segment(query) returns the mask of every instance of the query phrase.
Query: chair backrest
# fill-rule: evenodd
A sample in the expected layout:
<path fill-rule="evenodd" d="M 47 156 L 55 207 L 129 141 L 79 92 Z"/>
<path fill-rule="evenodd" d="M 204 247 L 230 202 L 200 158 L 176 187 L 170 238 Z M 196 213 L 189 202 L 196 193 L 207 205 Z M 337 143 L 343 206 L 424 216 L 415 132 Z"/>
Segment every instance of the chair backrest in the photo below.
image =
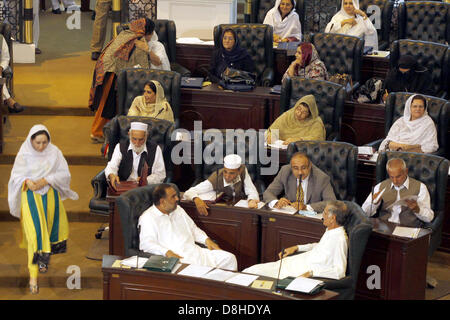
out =
<path fill-rule="evenodd" d="M 441 211 L 445 210 L 445 199 L 449 165 L 449 161 L 446 159 L 438 156 L 420 153 L 402 152 L 381 152 L 378 157 L 376 168 L 376 179 L 377 183 L 382 181 L 388 178 L 386 167 L 387 161 L 392 158 L 400 158 L 404 160 L 409 171 L 407 175 L 425 184 L 429 192 L 431 200 L 431 208 L 435 211 Z"/>
<path fill-rule="evenodd" d="M 225 130 L 217 130 L 217 138 L 215 137 L 209 141 L 203 141 L 203 159 L 202 164 L 195 164 L 195 182 L 192 184 L 195 185 L 207 179 L 215 171 L 223 168 L 223 158 L 229 154 L 238 154 L 244 161 L 248 172 L 260 194 L 263 194 L 264 184 L 261 177 L 260 170 L 260 164 L 257 158 L 259 154 L 259 136 L 257 131 L 253 131 L 254 135 L 248 130 L 244 131 L 239 129 L 234 131 L 234 135 L 227 135 Z M 207 131 L 210 133 L 213 131 L 209 130 Z"/>
<path fill-rule="evenodd" d="M 280 115 L 294 106 L 301 97 L 311 94 L 314 95 L 318 109 L 326 130 L 326 140 L 340 139 L 340 131 L 343 108 L 346 94 L 343 86 L 329 81 L 308 79 L 297 77 L 290 78 L 286 78 L 282 84 L 280 100 Z"/>
<path fill-rule="evenodd" d="M 436 126 L 439 149 L 439 155 L 446 155 L 448 147 L 447 137 L 448 133 L 448 114 L 450 110 L 450 103 L 448 100 L 426 95 L 422 95 L 427 100 L 427 110 L 428 114 L 433 120 Z M 399 118 L 403 116 L 406 101 L 413 93 L 398 92 L 396 93 L 391 93 L 388 97 L 385 107 L 385 135 L 386 137 L 393 123 Z"/>
<path fill-rule="evenodd" d="M 287 151 L 287 157 L 289 162 L 294 152 L 301 152 L 306 154 L 314 165 L 315 165 L 330 177 L 332 186 L 337 199 L 340 200 L 354 200 L 356 193 L 357 147 L 351 144 L 343 142 L 317 141 L 300 141 L 289 144 Z"/>
<path fill-rule="evenodd" d="M 181 87 L 181 76 L 179 73 L 172 71 L 158 70 L 137 68 L 123 69 L 118 78 L 118 88 L 117 92 L 118 108 L 117 115 L 126 115 L 128 112 L 135 97 L 143 94 L 144 87 L 145 83 L 151 80 L 155 80 L 159 82 L 164 89 L 164 93 L 167 100 L 171 106 L 174 115 L 175 123 L 179 122 Z"/>
<path fill-rule="evenodd" d="M 388 50 L 390 42 L 389 39 L 392 14 L 394 2 L 390 0 L 360 0 L 359 3 L 360 8 L 364 13 L 365 11 L 370 18 L 372 14 L 367 11 L 369 7 L 374 8 L 376 15 L 380 14 L 380 28 L 377 29 L 379 44 L 379 48 L 382 42 L 387 48 Z M 380 11 L 375 8 L 378 7 Z"/>
<path fill-rule="evenodd" d="M 132 256 L 142 252 L 139 249 L 139 232 L 138 225 L 139 219 L 143 212 L 153 205 L 153 201 L 152 194 L 155 188 L 159 184 L 154 184 L 137 188 L 128 191 L 124 193 L 116 199 L 116 203 L 120 217 L 124 242 L 124 251 L 125 256 Z M 178 187 L 174 184 L 171 184 L 177 191 L 179 193 Z"/>
<path fill-rule="evenodd" d="M 261 24 L 221 24 L 214 27 L 214 38 L 215 48 L 219 48 L 221 39 L 220 38 L 224 29 L 229 28 L 233 29 L 236 33 L 242 48 L 245 48 L 251 57 L 255 65 L 255 69 L 257 76 L 257 84 L 265 86 L 271 86 L 273 83 L 264 83 L 270 73 L 273 82 L 273 30 L 272 26 Z"/>
<path fill-rule="evenodd" d="M 146 117 L 129 117 L 122 115 L 120 115 L 115 117 L 105 125 L 103 130 L 105 138 L 109 145 L 108 152 L 108 162 L 111 158 L 115 147 L 117 143 L 128 141 L 129 139 L 128 133 L 130 128 L 130 123 L 134 121 L 139 121 L 148 124 L 148 138 L 159 145 L 163 154 L 166 172 L 166 179 L 169 181 L 173 174 L 173 165 L 171 159 L 171 151 L 172 147 L 171 136 L 174 129 L 174 124 L 169 121 L 165 120 Z"/>
<path fill-rule="evenodd" d="M 418 63 L 423 66 L 426 67 L 431 74 L 433 83 L 433 89 L 436 96 L 439 96 L 443 92 L 450 96 L 450 50 L 447 45 L 436 43 L 423 41 L 404 39 L 393 41 L 390 50 L 390 68 L 397 67 L 399 58 L 404 55 L 410 55 L 416 58 Z"/>
<path fill-rule="evenodd" d="M 364 39 L 348 35 L 329 33 L 316 33 L 312 35 L 311 43 L 313 43 L 319 54 L 320 58 L 326 66 L 329 75 L 340 73 L 345 73 L 351 75 L 353 82 L 359 82 L 361 78 L 361 71 L 364 43 Z"/>
<path fill-rule="evenodd" d="M 399 9 L 399 39 L 409 39 L 433 42 L 447 44 L 450 42 L 450 4 L 436 1 L 415 1 L 401 3 Z"/>
<path fill-rule="evenodd" d="M 363 254 L 364 254 L 367 242 L 372 230 L 372 226 L 370 222 L 359 205 L 354 202 L 344 201 L 348 208 L 350 215 L 345 228 L 348 237 L 349 243 L 346 275 L 351 278 L 352 289 L 343 291 L 339 297 L 339 299 L 354 299 L 359 272 Z"/>
<path fill-rule="evenodd" d="M 275 4 L 276 0 L 251 0 L 251 12 L 250 23 L 263 23 L 267 13 Z M 306 0 L 295 0 L 296 4 L 295 8 L 296 12 L 299 16 L 302 29 L 302 33 L 304 32 L 305 20 L 305 16 Z"/>

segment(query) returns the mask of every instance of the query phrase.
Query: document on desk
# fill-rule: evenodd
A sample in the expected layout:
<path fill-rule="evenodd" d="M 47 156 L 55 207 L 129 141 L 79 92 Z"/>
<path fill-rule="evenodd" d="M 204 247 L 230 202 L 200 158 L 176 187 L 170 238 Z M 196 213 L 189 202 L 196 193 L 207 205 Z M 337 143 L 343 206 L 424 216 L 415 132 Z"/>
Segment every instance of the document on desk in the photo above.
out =
<path fill-rule="evenodd" d="M 235 204 L 236 207 L 249 208 L 248 205 L 248 200 L 244 199 L 242 199 Z M 262 209 L 260 208 L 264 207 L 265 203 L 263 202 L 258 202 L 257 209 Z"/>
<path fill-rule="evenodd" d="M 289 214 L 294 214 L 298 211 L 293 207 L 289 206 L 285 206 L 285 207 L 279 209 L 277 208 L 271 208 L 272 211 L 277 212 Z"/>
<path fill-rule="evenodd" d="M 220 269 L 214 269 L 207 273 L 206 275 L 202 276 L 202 278 L 214 280 L 219 281 L 225 281 L 233 277 L 234 277 L 235 273 L 233 272 Z"/>
<path fill-rule="evenodd" d="M 298 291 L 299 292 L 308 293 L 312 292 L 315 288 L 323 283 L 322 281 L 303 277 L 299 277 L 295 279 L 286 287 L 286 290 Z"/>
<path fill-rule="evenodd" d="M 148 258 L 142 257 L 133 256 L 131 257 L 130 257 L 121 261 L 121 265 L 122 265 L 135 268 L 143 268 L 144 264 L 147 262 Z"/>
<path fill-rule="evenodd" d="M 283 149 L 287 150 L 288 146 L 288 144 L 284 144 L 284 141 L 282 140 L 276 140 L 276 141 L 270 144 L 265 143 L 266 148 L 268 146 L 272 148 Z"/>
<path fill-rule="evenodd" d="M 196 265 L 188 265 L 188 266 L 178 273 L 178 275 L 182 275 L 194 277 L 202 277 L 207 273 L 213 269 L 213 267 Z"/>
<path fill-rule="evenodd" d="M 235 284 L 244 286 L 248 286 L 255 281 L 258 277 L 257 275 L 245 274 L 239 273 L 224 282 Z"/>
<path fill-rule="evenodd" d="M 416 228 L 406 227 L 396 226 L 392 234 L 393 235 L 401 237 L 405 237 L 414 239 L 418 237 L 419 234 L 421 229 L 420 228 Z"/>

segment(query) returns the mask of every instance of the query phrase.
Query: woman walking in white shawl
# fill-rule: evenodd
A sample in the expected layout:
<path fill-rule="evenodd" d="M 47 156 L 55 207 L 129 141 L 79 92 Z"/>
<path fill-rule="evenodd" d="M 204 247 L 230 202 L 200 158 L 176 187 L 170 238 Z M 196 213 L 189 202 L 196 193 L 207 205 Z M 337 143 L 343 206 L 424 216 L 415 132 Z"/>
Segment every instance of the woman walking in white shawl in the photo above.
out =
<path fill-rule="evenodd" d="M 70 174 L 67 163 L 60 150 L 50 142 L 50 135 L 46 127 L 42 125 L 35 125 L 31 129 L 27 137 L 16 156 L 8 186 L 8 201 L 11 215 L 20 218 L 23 234 L 20 248 L 28 248 L 28 267 L 30 275 L 30 290 L 32 294 L 38 293 L 37 277 L 39 272 L 44 273 L 48 270 L 50 254 L 62 253 L 66 251 L 66 241 L 68 237 L 68 225 L 67 216 L 62 201 L 67 198 L 77 200 L 79 195 L 70 189 Z"/>
<path fill-rule="evenodd" d="M 360 37 L 365 39 L 365 46 L 369 46 L 373 47 L 373 50 L 378 50 L 378 38 L 376 30 L 366 13 L 359 9 L 359 0 L 342 0 L 341 8 L 339 12 L 335 14 L 325 28 L 325 33 L 337 33 Z"/>
<path fill-rule="evenodd" d="M 274 7 L 268 11 L 264 20 L 262 24 L 268 24 L 273 27 L 273 31 L 274 41 L 276 42 L 297 41 L 301 41 L 302 37 L 301 29 L 301 25 L 298 14 L 295 9 L 296 4 L 295 0 L 276 0 Z"/>
<path fill-rule="evenodd" d="M 412 152 L 433 153 L 439 148 L 437 138 L 437 130 L 434 122 L 427 112 L 427 108 L 426 99 L 420 95 L 412 95 L 406 100 L 403 117 L 396 120 L 390 129 L 387 136 L 382 142 L 379 148 L 379 151 L 387 150 L 398 150 Z"/>

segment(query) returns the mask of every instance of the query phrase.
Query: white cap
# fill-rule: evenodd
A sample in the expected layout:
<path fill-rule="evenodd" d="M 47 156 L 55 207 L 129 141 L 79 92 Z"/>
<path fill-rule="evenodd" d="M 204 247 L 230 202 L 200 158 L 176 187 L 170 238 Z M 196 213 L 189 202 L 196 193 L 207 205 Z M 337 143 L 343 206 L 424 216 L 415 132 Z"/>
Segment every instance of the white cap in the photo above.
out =
<path fill-rule="evenodd" d="M 130 130 L 144 131 L 147 132 L 148 125 L 144 123 L 140 122 L 131 122 L 131 125 Z"/>
<path fill-rule="evenodd" d="M 237 169 L 241 166 L 242 162 L 241 158 L 239 155 L 235 154 L 229 154 L 231 155 L 227 155 L 224 159 L 224 167 L 226 167 L 228 169 Z"/>

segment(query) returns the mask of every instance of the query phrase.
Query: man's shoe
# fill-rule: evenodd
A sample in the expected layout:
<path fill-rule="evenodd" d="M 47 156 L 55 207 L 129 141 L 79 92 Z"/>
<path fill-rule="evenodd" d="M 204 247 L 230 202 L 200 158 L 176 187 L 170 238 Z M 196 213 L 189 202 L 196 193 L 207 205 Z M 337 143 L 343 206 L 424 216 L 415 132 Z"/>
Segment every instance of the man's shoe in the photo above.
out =
<path fill-rule="evenodd" d="M 25 107 L 24 107 L 18 103 L 16 103 L 18 102 L 14 103 L 13 107 L 9 107 L 8 105 L 8 111 L 11 113 L 19 113 L 24 111 L 25 109 Z"/>
<path fill-rule="evenodd" d="M 57 9 L 52 9 L 52 13 L 55 14 L 62 14 L 61 10 L 59 8 Z"/>
<path fill-rule="evenodd" d="M 39 48 L 35 48 L 35 54 L 41 54 L 42 52 Z"/>
<path fill-rule="evenodd" d="M 94 61 L 98 60 L 99 57 L 101 53 L 99 52 L 92 52 L 91 56 L 91 60 L 95 60 Z"/>

